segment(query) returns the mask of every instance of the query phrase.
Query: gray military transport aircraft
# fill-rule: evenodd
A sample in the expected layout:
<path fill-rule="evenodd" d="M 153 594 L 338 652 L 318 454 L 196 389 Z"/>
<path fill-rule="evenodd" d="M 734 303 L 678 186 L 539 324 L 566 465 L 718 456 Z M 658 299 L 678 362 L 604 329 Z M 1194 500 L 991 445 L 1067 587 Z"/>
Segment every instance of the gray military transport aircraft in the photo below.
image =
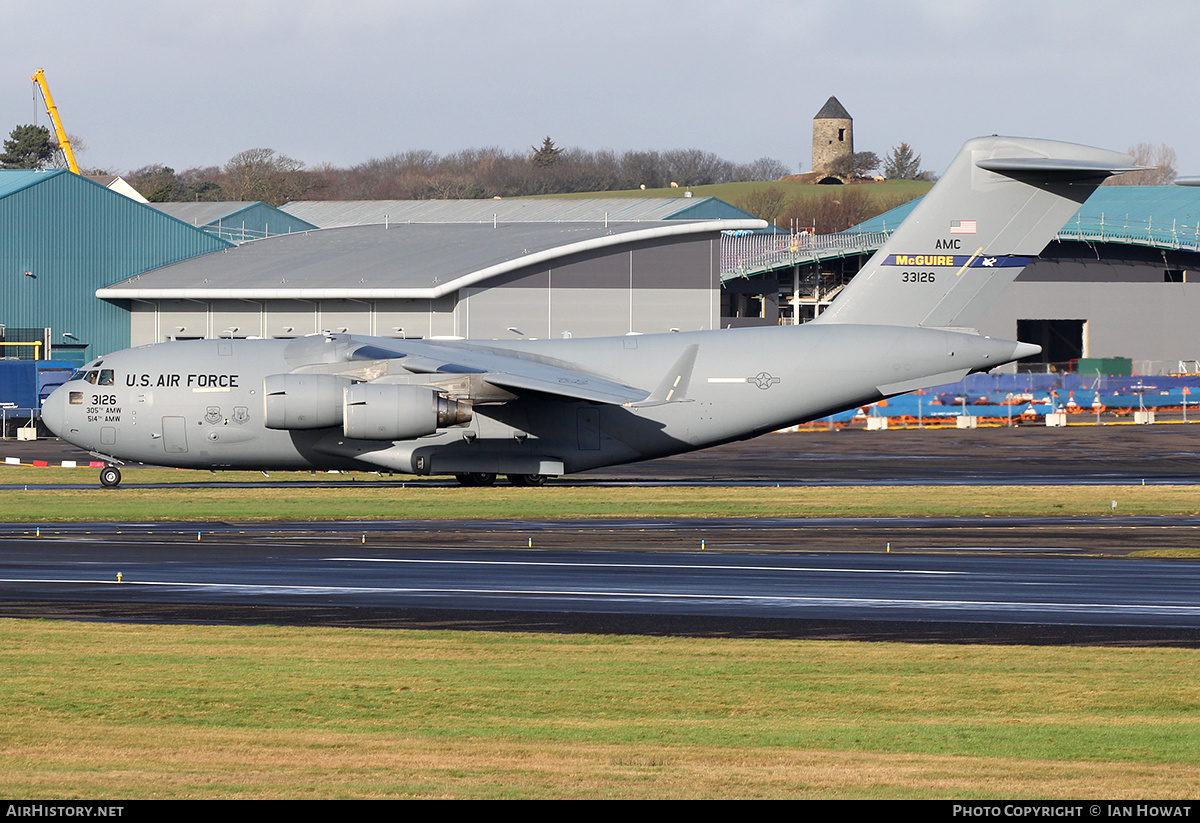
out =
<path fill-rule="evenodd" d="M 410 340 L 327 333 L 292 339 L 220 339 L 161 343 L 117 352 L 88 363 L 44 402 L 42 419 L 54 433 L 105 461 L 101 485 L 117 486 L 123 460 L 184 468 L 277 470 L 383 470 L 422 475 L 455 475 L 463 485 L 489 485 L 502 473 L 515 485 L 540 485 L 546 477 L 670 455 L 751 437 L 921 388 L 950 383 L 1039 352 L 1036 345 L 984 337 L 971 328 L 996 291 L 1012 281 L 1107 176 L 1134 169 L 1131 156 L 1062 142 L 993 136 L 968 141 L 942 178 L 822 316 L 804 325 L 585 339 L 496 341 Z"/>

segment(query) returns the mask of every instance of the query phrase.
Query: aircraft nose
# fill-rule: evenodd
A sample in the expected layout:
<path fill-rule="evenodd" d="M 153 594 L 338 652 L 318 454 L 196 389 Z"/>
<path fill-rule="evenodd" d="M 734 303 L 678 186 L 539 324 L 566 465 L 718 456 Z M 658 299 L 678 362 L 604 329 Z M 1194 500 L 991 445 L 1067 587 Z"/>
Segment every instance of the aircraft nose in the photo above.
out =
<path fill-rule="evenodd" d="M 41 420 L 51 432 L 61 438 L 65 420 L 65 405 L 67 401 L 67 394 L 63 387 L 58 387 L 48 396 L 43 403 L 41 411 Z"/>

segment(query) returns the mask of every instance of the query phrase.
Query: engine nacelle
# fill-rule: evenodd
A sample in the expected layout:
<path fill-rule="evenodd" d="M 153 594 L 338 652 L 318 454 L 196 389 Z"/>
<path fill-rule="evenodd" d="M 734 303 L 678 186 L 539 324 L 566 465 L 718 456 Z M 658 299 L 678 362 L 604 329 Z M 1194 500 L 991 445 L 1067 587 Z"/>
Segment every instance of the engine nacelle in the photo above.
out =
<path fill-rule="evenodd" d="M 308 374 L 289 374 L 268 375 L 264 380 L 264 424 L 269 429 L 314 429 L 340 425 L 343 421 L 343 390 L 352 384 L 349 379 L 334 375 Z"/>
<path fill-rule="evenodd" d="M 432 387 L 415 385 L 362 383 L 349 386 L 344 391 L 343 432 L 349 438 L 375 440 L 407 440 L 435 433 L 438 429 L 469 422 L 472 416 L 471 406 L 451 399 Z"/>

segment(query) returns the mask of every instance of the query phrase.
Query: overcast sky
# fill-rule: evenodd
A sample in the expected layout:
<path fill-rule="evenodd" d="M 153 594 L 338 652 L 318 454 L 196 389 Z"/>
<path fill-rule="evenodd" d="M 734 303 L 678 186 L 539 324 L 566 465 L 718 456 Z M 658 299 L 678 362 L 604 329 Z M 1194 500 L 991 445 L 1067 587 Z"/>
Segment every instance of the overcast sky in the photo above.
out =
<path fill-rule="evenodd" d="M 1178 2 L 971 0 L 837 0 L 601 0 L 585 4 L 539 0 L 393 0 L 208 0 L 202 3 L 62 0 L 44 8 L 0 0 L 7 26 L 0 61 L 0 134 L 29 122 L 50 125 L 29 77 L 43 67 L 66 129 L 87 145 L 80 164 L 122 173 L 152 163 L 182 169 L 221 164 L 245 148 L 271 148 L 308 164 L 345 166 L 416 148 L 442 153 L 487 146 L 524 151 L 550 135 L 559 146 L 614 150 L 700 148 L 739 163 L 770 156 L 804 172 L 811 168 L 811 118 L 833 94 L 854 118 L 855 148 L 883 155 L 903 140 L 923 156 L 923 167 L 940 173 L 966 138 L 992 133 L 1053 138 L 1125 151 L 1136 142 L 1165 143 L 1178 151 L 1180 174 L 1200 175 L 1200 117 L 1194 75 L 1200 7 Z"/>

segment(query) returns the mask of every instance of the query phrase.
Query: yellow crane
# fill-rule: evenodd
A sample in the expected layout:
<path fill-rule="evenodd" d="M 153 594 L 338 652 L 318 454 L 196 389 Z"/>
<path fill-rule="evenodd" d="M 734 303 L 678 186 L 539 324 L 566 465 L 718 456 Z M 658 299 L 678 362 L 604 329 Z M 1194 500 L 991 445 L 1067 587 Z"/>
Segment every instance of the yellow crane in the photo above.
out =
<path fill-rule="evenodd" d="M 43 69 L 39 68 L 31 78 L 40 88 L 47 108 L 47 112 L 53 123 L 58 143 L 64 153 L 69 169 L 74 173 L 79 174 L 80 170 L 75 158 L 68 138 L 59 117 L 47 84 L 45 78 Z"/>

